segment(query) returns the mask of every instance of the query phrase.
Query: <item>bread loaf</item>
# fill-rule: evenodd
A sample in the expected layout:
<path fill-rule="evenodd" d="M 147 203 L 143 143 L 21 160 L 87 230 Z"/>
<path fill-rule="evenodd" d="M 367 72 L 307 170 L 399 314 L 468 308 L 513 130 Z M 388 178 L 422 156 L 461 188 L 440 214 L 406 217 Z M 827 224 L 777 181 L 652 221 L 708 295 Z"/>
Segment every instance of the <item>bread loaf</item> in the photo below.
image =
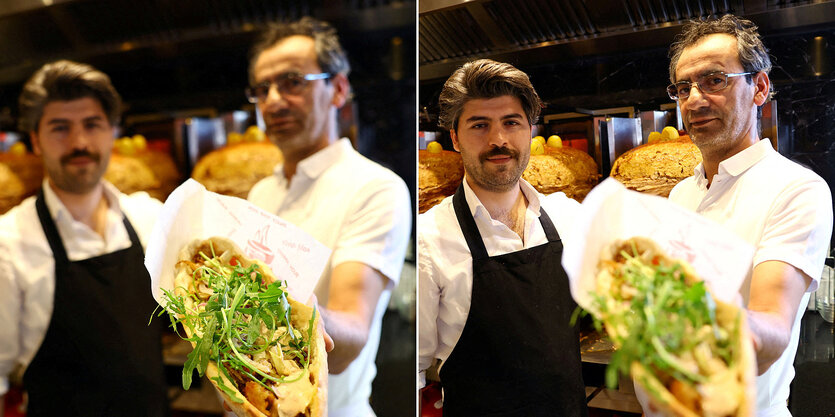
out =
<path fill-rule="evenodd" d="M 674 186 L 683 179 L 693 175 L 693 170 L 702 160 L 702 156 L 697 146 L 690 141 L 687 136 L 677 140 L 652 143 L 639 146 L 630 150 L 623 154 L 614 162 L 610 175 L 622 183 L 628 188 L 637 191 L 667 197 Z"/>

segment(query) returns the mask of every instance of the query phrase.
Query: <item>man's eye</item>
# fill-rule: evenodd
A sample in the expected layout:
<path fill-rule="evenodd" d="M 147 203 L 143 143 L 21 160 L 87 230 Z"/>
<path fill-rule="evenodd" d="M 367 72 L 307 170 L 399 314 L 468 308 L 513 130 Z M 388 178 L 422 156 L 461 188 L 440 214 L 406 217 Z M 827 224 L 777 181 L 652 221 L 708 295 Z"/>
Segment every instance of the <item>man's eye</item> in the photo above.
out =
<path fill-rule="evenodd" d="M 689 91 L 691 87 L 689 83 L 682 83 L 684 84 L 680 84 L 677 86 L 677 90 L 679 94 L 683 94 L 689 92 Z"/>
<path fill-rule="evenodd" d="M 716 86 L 720 85 L 724 82 L 724 78 L 719 76 L 711 76 L 713 77 L 708 77 L 707 82 L 706 80 L 705 85 Z"/>
<path fill-rule="evenodd" d="M 520 125 L 520 123 L 518 121 L 514 120 L 509 120 L 504 123 L 507 125 L 513 126 Z"/>
<path fill-rule="evenodd" d="M 63 132 L 68 130 L 68 127 L 64 125 L 55 125 L 49 130 L 52 132 Z"/>
<path fill-rule="evenodd" d="M 303 85 L 304 84 L 304 80 L 302 78 L 298 77 L 292 77 L 285 80 L 286 85 L 292 87 L 298 87 Z"/>
<path fill-rule="evenodd" d="M 480 129 L 486 127 L 486 124 L 484 123 L 478 123 L 473 125 L 469 128 L 474 129 Z"/>

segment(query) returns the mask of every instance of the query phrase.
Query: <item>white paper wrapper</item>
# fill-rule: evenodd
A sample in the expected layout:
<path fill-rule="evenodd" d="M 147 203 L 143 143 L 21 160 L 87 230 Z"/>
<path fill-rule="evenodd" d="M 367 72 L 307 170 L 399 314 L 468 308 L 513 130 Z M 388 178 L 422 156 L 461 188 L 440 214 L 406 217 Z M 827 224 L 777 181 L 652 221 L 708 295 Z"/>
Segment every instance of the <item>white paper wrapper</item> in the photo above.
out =
<path fill-rule="evenodd" d="M 739 288 L 751 269 L 754 250 L 753 246 L 715 222 L 687 210 L 661 197 L 643 194 L 629 190 L 610 177 L 593 189 L 584 200 L 581 218 L 577 220 L 573 236 L 577 236 L 579 240 L 564 248 L 562 263 L 570 279 L 572 296 L 581 307 L 592 311 L 590 292 L 594 290 L 597 266 L 602 251 L 614 242 L 637 236 L 650 238 L 661 246 L 670 257 L 687 261 L 707 284 L 714 297 L 723 301 L 739 305 L 741 299 L 738 295 Z"/>
<path fill-rule="evenodd" d="M 248 257 L 260 260 L 269 265 L 279 280 L 286 280 L 289 292 L 296 300 L 309 300 L 332 251 L 298 228 L 240 198 L 220 195 L 209 191 L 196 181 L 189 179 L 170 194 L 155 225 L 146 249 L 145 264 L 151 276 L 153 296 L 163 306 L 161 288 L 172 291 L 175 267 L 181 249 L 195 239 L 204 239 L 215 236 L 225 237 L 235 242 Z"/>

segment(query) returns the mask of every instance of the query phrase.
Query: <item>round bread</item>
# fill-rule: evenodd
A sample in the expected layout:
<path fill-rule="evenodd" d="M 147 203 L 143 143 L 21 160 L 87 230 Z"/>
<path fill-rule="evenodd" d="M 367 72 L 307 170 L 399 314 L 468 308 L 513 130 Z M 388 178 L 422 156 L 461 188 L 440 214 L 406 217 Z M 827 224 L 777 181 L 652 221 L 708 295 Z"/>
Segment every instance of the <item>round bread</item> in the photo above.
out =
<path fill-rule="evenodd" d="M 149 149 L 146 151 L 138 153 L 135 156 L 143 162 L 153 173 L 159 182 L 159 186 L 155 189 L 147 190 L 151 196 L 161 201 L 165 201 L 167 197 L 182 181 L 181 175 L 171 155 L 165 152 Z"/>
<path fill-rule="evenodd" d="M 555 148 L 546 145 L 544 154 L 538 155 L 531 155 L 527 168 L 523 173 L 522 178 L 528 182 L 542 194 L 549 194 L 557 192 L 563 192 L 569 197 L 581 202 L 590 191 L 598 182 L 599 176 L 597 167 L 592 157 L 588 154 L 580 150 L 568 147 Z"/>
<path fill-rule="evenodd" d="M 456 152 L 443 150 L 439 154 L 420 149 L 418 174 L 419 188 L 418 196 L 419 204 L 419 213 L 423 213 L 442 201 L 446 197 L 454 194 L 464 177 L 464 170 L 461 155 Z"/>
<path fill-rule="evenodd" d="M 31 153 L 26 153 L 21 155 L 17 155 L 10 153 L 0 153 L 0 183 L 0 214 L 4 213 L 21 202 L 26 198 L 34 194 L 41 188 L 44 177 L 44 168 L 41 158 Z"/>
<path fill-rule="evenodd" d="M 0 214 L 4 213 L 20 203 L 23 200 L 25 189 L 22 182 L 19 178 L 9 167 L 2 163 L 0 163 Z"/>
<path fill-rule="evenodd" d="M 112 153 L 107 169 L 104 175 L 104 179 L 111 183 L 122 193 L 129 194 L 140 191 L 147 191 L 155 189 L 159 186 L 159 181 L 149 167 L 139 159 L 135 157 Z"/>
<path fill-rule="evenodd" d="M 327 357 L 323 335 L 320 330 L 321 326 L 320 319 L 321 315 L 317 313 L 313 323 L 314 329 L 312 338 L 309 342 L 309 377 L 317 389 L 309 405 L 309 412 L 304 417 L 320 417 L 327 414 Z M 266 284 L 277 281 L 269 265 L 257 260 L 249 259 L 233 241 L 220 237 L 213 237 L 205 240 L 199 239 L 195 240 L 180 251 L 178 260 L 193 260 L 201 250 L 211 244 L 214 253 L 225 259 L 235 257 L 240 266 L 246 268 L 256 263 Z M 228 379 L 224 373 L 219 371 L 215 362 L 210 361 L 206 369 L 206 376 L 212 383 L 235 414 L 240 417 L 272 417 L 265 414 L 254 405 L 238 390 L 234 388 L 236 384 Z M 187 309 L 196 309 L 195 301 L 188 293 L 188 289 L 193 287 L 193 278 L 186 264 L 177 263 L 174 284 L 175 295 L 182 296 Z M 290 321 L 301 328 L 307 327 L 314 312 L 312 308 L 287 296 L 291 309 Z M 233 387 L 235 399 L 219 387 L 214 378 L 221 377 L 226 386 Z M 190 326 L 184 326 L 187 336 L 192 337 Z M 197 344 L 192 342 L 193 348 Z"/>
<path fill-rule="evenodd" d="M 269 142 L 247 142 L 228 146 L 212 151 L 200 159 L 193 169 L 192 178 L 204 185 L 208 190 L 222 194 L 246 198 L 251 188 L 260 180 L 272 174 L 276 166 L 283 161 L 282 154 L 277 146 Z"/>
<path fill-rule="evenodd" d="M 697 146 L 691 142 L 687 137 L 678 140 L 645 144 L 632 149 L 623 154 L 615 160 L 610 175 L 630 189 L 641 192 L 667 197 L 674 186 L 682 180 L 692 175 L 694 169 L 702 160 L 702 156 Z"/>

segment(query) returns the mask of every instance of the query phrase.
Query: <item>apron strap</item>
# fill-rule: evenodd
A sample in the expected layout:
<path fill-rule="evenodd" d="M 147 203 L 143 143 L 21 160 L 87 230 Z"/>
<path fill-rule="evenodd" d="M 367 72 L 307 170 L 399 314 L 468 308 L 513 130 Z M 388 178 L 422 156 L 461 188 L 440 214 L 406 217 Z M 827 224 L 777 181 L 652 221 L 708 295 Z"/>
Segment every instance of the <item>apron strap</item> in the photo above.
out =
<path fill-rule="evenodd" d="M 64 264 L 69 262 L 66 251 L 55 224 L 46 206 L 43 188 L 38 191 L 35 205 L 39 219 L 54 257 L 56 264 Z"/>
<path fill-rule="evenodd" d="M 453 206 L 457 219 L 474 260 L 487 259 L 488 255 L 482 238 L 465 199 L 464 190 L 462 181 L 453 197 Z"/>
<path fill-rule="evenodd" d="M 547 238 L 549 242 L 554 242 L 561 241 L 559 234 L 552 222 L 550 218 L 544 209 L 545 208 L 540 207 L 540 215 L 539 219 L 544 231 Z"/>

